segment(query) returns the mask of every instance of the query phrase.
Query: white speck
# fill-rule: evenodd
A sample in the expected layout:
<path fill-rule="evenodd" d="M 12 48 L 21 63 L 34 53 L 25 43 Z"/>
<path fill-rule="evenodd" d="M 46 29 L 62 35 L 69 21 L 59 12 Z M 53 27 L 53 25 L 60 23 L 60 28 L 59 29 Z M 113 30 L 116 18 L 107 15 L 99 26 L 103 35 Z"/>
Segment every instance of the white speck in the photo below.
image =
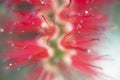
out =
<path fill-rule="evenodd" d="M 48 27 L 47 23 L 43 22 L 41 25 L 42 28 L 48 28 Z"/>
<path fill-rule="evenodd" d="M 4 32 L 4 29 L 0 28 L 0 32 Z"/>
<path fill-rule="evenodd" d="M 88 14 L 88 11 L 86 9 L 85 14 Z"/>
<path fill-rule="evenodd" d="M 88 48 L 87 53 L 91 53 L 91 50 L 89 49 Z"/>
<path fill-rule="evenodd" d="M 68 55 L 70 56 L 65 56 L 64 59 L 67 63 L 67 64 L 71 64 L 71 58 L 70 57 L 72 56 Z"/>
<path fill-rule="evenodd" d="M 41 1 L 41 4 L 45 5 L 47 3 L 45 1 Z"/>
<path fill-rule="evenodd" d="M 68 32 L 72 31 L 73 27 L 73 25 L 69 23 L 68 23 L 66 27 L 65 27 L 67 32 Z"/>
<path fill-rule="evenodd" d="M 12 66 L 12 63 L 10 63 L 9 66 Z"/>

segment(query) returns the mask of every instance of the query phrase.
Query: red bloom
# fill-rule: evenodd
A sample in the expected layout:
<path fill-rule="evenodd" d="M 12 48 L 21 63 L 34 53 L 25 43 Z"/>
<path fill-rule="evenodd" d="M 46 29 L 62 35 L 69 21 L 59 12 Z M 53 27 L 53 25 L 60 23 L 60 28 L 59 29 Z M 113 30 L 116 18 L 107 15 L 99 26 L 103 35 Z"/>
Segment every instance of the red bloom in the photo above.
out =
<path fill-rule="evenodd" d="M 62 73 L 62 74 L 65 78 L 65 80 L 73 80 L 73 78 L 67 78 L 72 75 L 71 69 L 74 69 L 79 72 L 83 75 L 89 77 L 93 79 L 95 75 L 96 76 L 100 76 L 100 73 L 95 69 L 100 69 L 100 67 L 95 66 L 94 62 L 105 59 L 103 56 L 101 56 L 94 51 L 94 47 L 96 47 L 101 40 L 101 37 L 108 28 L 104 25 L 108 20 L 108 16 L 99 8 L 105 4 L 109 4 L 108 0 L 69 0 L 69 2 L 66 2 L 62 0 L 64 2 L 60 4 L 59 0 L 54 1 L 52 0 L 6 0 L 6 6 L 8 6 L 17 16 L 17 22 L 11 23 L 11 25 L 10 26 L 5 28 L 5 31 L 12 31 L 13 35 L 23 35 L 27 33 L 33 33 L 31 32 L 37 33 L 35 39 L 25 40 L 27 39 L 20 40 L 20 37 L 14 38 L 13 36 L 12 38 L 15 50 L 13 49 L 12 51 L 8 51 L 6 55 L 7 61 L 9 61 L 9 65 L 7 68 L 9 69 L 14 68 L 18 68 L 18 69 L 31 65 L 37 64 L 37 66 L 34 70 L 27 78 L 29 80 L 33 80 L 37 79 L 44 80 L 54 80 L 59 74 L 57 73 Z M 63 8 L 63 5 L 67 5 L 65 6 Z M 42 75 L 42 77 L 38 76 Z M 66 69 L 64 70 L 61 69 Z"/>

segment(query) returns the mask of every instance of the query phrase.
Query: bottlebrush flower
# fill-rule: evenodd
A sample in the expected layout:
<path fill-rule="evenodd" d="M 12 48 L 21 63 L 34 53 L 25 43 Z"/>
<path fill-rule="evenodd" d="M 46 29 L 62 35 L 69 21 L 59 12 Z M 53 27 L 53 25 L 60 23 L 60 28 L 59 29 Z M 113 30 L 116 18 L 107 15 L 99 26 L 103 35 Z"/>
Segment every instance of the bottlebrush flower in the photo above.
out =
<path fill-rule="evenodd" d="M 105 59 L 105 57 L 98 54 L 94 51 L 94 47 L 97 47 L 98 43 L 101 42 L 101 38 L 104 33 L 108 28 L 105 23 L 109 20 L 108 16 L 102 11 L 101 6 L 106 6 L 104 5 L 111 4 L 106 0 L 67 0 L 69 1 L 63 0 L 11 0 L 5 0 L 5 5 L 16 14 L 17 21 L 15 21 L 8 26 L 5 27 L 4 31 L 10 31 L 12 36 L 11 38 L 12 42 L 9 43 L 15 48 L 12 50 L 7 52 L 5 56 L 6 60 L 10 63 L 9 64 L 6 69 L 12 69 L 16 68 L 20 70 L 21 69 L 28 66 L 33 65 L 37 65 L 27 78 L 24 79 L 31 80 L 54 80 L 56 79 L 58 75 L 62 75 L 63 78 L 64 76 L 64 80 L 74 80 L 73 72 L 70 71 L 73 70 L 77 72 L 78 72 L 84 76 L 89 78 L 92 79 L 97 76 L 101 76 L 101 73 L 96 69 L 102 69 L 99 67 L 95 66 L 95 62 Z M 34 37 L 25 39 L 27 33 L 27 37 Z M 34 33 L 38 33 L 33 36 Z M 25 37 L 20 37 L 23 36 Z"/>

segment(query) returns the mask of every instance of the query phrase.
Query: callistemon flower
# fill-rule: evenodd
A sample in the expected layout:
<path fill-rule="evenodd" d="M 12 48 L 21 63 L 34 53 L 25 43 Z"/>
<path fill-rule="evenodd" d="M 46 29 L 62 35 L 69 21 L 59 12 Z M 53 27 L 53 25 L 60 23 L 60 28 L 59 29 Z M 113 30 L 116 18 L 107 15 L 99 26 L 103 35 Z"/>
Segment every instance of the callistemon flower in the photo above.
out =
<path fill-rule="evenodd" d="M 107 5 L 112 3 L 111 0 L 5 0 L 5 5 L 13 12 L 15 16 L 13 22 L 9 23 L 10 24 L 5 27 L 4 31 L 9 31 L 9 32 L 11 36 L 9 39 L 9 44 L 13 46 L 13 49 L 8 51 L 6 55 L 5 54 L 5 58 L 9 63 L 6 69 L 14 69 L 21 70 L 21 69 L 29 66 L 34 65 L 33 70 L 26 79 L 29 80 L 59 80 L 58 77 L 59 76 L 63 77 L 63 80 L 77 80 L 76 76 L 73 74 L 76 73 L 89 78 L 93 80 L 96 76 L 99 77 L 102 75 L 99 71 L 101 68 L 95 65 L 97 61 L 105 59 L 105 57 L 98 54 L 95 50 L 95 49 L 99 44 L 101 41 L 103 37 L 102 37 L 105 32 L 105 31 L 109 29 L 107 24 L 106 23 L 108 22 L 108 18 L 107 14 L 103 12 L 103 8 Z"/>

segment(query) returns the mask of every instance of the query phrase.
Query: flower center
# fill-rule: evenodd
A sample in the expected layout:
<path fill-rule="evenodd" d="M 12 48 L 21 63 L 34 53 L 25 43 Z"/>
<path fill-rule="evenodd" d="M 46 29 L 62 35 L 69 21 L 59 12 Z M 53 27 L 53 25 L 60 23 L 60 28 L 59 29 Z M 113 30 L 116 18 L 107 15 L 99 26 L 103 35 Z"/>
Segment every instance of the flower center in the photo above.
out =
<path fill-rule="evenodd" d="M 45 22 L 44 21 L 42 25 L 41 25 L 44 30 L 45 34 L 46 32 L 48 36 L 44 36 L 41 38 L 39 40 L 40 45 L 41 45 L 47 48 L 48 51 L 51 57 L 48 59 L 48 62 L 53 65 L 56 65 L 62 61 L 64 61 L 64 57 L 66 56 L 66 52 L 70 51 L 66 49 L 61 45 L 61 41 L 65 35 L 69 33 L 72 29 L 72 24 L 71 24 L 67 22 L 61 22 L 61 20 L 55 19 L 57 21 L 53 22 L 55 21 L 51 21 L 49 20 L 44 16 L 42 14 L 43 19 Z M 48 16 L 51 20 L 52 20 L 53 16 L 57 15 L 52 13 Z M 54 29 L 53 32 L 54 33 L 50 32 L 52 29 L 52 28 Z M 42 28 L 40 32 L 44 32 L 42 30 Z M 70 52 L 71 54 L 71 49 Z"/>

